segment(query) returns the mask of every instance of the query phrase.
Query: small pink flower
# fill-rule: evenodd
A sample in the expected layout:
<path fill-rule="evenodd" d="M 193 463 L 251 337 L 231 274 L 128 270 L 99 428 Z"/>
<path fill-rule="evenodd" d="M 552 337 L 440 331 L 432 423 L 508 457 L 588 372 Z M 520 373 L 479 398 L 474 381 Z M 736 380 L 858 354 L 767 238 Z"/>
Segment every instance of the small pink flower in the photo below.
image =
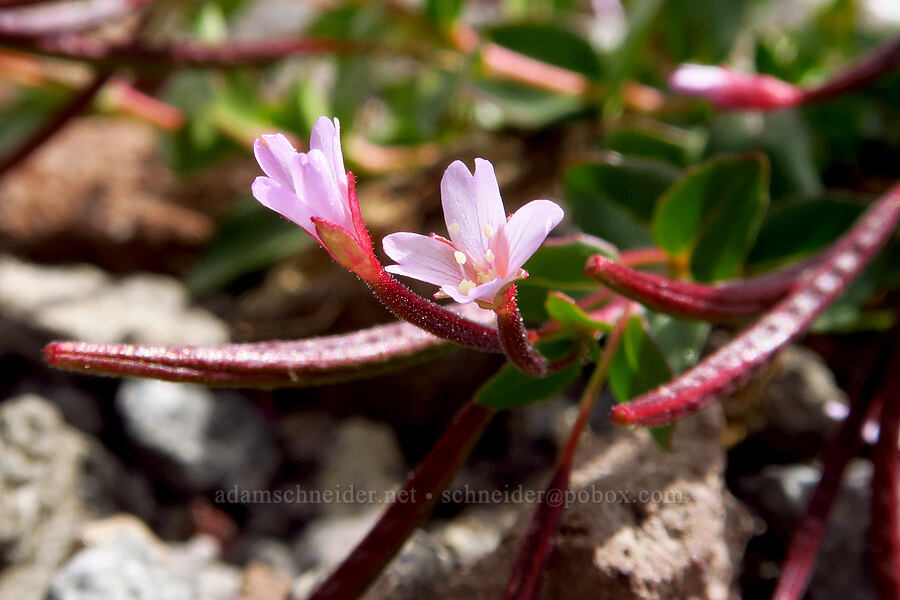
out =
<path fill-rule="evenodd" d="M 521 267 L 541 245 L 549 233 L 563 218 L 563 210 L 556 204 L 547 200 L 533 200 L 507 219 L 493 167 L 487 160 L 476 159 L 474 176 L 461 161 L 455 161 L 446 170 L 441 183 L 442 204 L 450 240 L 433 234 L 427 236 L 411 233 L 394 233 L 383 239 L 385 253 L 398 264 L 385 267 L 388 272 L 421 280 L 441 287 L 437 295 L 448 296 L 461 303 L 476 301 L 488 307 L 493 305 L 495 297 L 516 280 L 528 276 Z"/>
<path fill-rule="evenodd" d="M 365 277 L 373 273 L 377 262 L 372 251 L 370 239 L 361 218 L 355 193 L 353 177 L 345 171 L 340 139 L 340 125 L 337 118 L 332 120 L 323 116 L 318 119 L 312 129 L 309 153 L 298 152 L 283 134 L 264 135 L 254 143 L 254 154 L 266 176 L 257 177 L 251 187 L 253 195 L 260 203 L 297 224 L 320 243 L 339 263 Z"/>
<path fill-rule="evenodd" d="M 802 100 L 803 92 L 795 86 L 770 76 L 738 71 L 727 67 L 683 64 L 669 78 L 668 83 L 670 88 L 682 94 L 705 98 L 721 109 L 757 109 L 764 110 L 795 105 Z"/>

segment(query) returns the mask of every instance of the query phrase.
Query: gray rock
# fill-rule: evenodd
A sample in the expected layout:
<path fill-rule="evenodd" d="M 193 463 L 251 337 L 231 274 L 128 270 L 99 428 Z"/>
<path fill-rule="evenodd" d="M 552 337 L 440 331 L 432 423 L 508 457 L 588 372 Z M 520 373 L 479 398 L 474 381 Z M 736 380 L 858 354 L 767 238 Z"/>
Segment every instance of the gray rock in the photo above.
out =
<path fill-rule="evenodd" d="M 120 387 L 116 397 L 116 406 L 123 418 L 126 432 L 155 462 L 150 465 L 158 478 L 176 489 L 190 493 L 209 491 L 216 488 L 226 491 L 236 488 L 242 490 L 265 489 L 280 462 L 280 456 L 262 416 L 252 405 L 230 392 L 217 392 L 198 386 L 150 380 L 126 380 Z"/>
<path fill-rule="evenodd" d="M 128 516 L 120 516 L 90 523 L 84 528 L 81 541 L 85 547 L 71 558 L 55 575 L 46 600 L 118 600 L 123 599 L 146 600 L 230 600 L 237 597 L 241 582 L 240 570 L 217 561 L 220 550 L 218 542 L 209 537 L 199 536 L 184 543 L 167 546 L 154 536 L 140 521 Z"/>
<path fill-rule="evenodd" d="M 868 460 L 856 459 L 849 464 L 843 478 L 841 491 L 831 513 L 827 530 L 821 545 L 807 595 L 810 600 L 836 600 L 844 598 L 855 598 L 861 600 L 875 600 L 877 595 L 866 573 L 866 535 L 869 525 L 872 466 Z M 778 465 L 764 468 L 759 474 L 740 480 L 739 487 L 747 501 L 753 505 L 782 538 L 789 540 L 819 480 L 820 469 L 806 465 Z"/>
<path fill-rule="evenodd" d="M 65 425 L 57 409 L 42 398 L 35 396 L 24 396 L 5 401 L 0 407 L 0 563 L 5 565 L 0 575 L 0 600 L 37 600 L 43 596 L 55 568 L 63 559 L 84 513 L 77 489 L 78 476 L 85 451 L 85 442 L 80 432 Z"/>
<path fill-rule="evenodd" d="M 228 335 L 225 325 L 213 315 L 189 306 L 187 293 L 183 286 L 172 278 L 156 275 L 133 275 L 118 282 L 97 268 L 85 265 L 54 267 L 32 265 L 8 256 L 0 255 L 0 332 L 5 345 L 25 354 L 35 353 L 49 338 L 64 338 L 98 342 L 116 342 L 190 344 L 217 343 L 227 341 Z"/>
<path fill-rule="evenodd" d="M 590 439 L 581 450 L 570 482 L 575 501 L 563 512 L 555 549 L 548 563 L 540 598 L 573 600 L 605 598 L 628 599 L 680 599 L 691 598 L 730 599 L 743 551 L 752 529 L 752 519 L 725 488 L 723 480 L 724 454 L 718 438 L 722 430 L 721 413 L 715 408 L 677 423 L 669 453 L 660 451 L 645 430 L 621 431 Z M 501 595 L 535 506 L 528 504 L 518 507 L 516 523 L 497 550 L 449 576 L 444 590 L 432 596 L 443 600 L 495 598 Z"/>
<path fill-rule="evenodd" d="M 190 588 L 186 581 L 172 576 L 160 552 L 137 535 L 123 534 L 101 545 L 84 550 L 75 555 L 54 577 L 46 600 L 189 600 L 193 598 Z"/>
<path fill-rule="evenodd" d="M 371 498 L 372 502 L 337 502 L 321 504 L 321 509 L 328 514 L 355 514 L 369 509 L 371 503 L 382 503 L 389 490 L 397 489 L 402 484 L 405 474 L 405 463 L 394 433 L 390 426 L 355 417 L 342 422 L 328 444 L 328 452 L 322 461 L 316 480 L 316 489 L 339 492 L 349 490 L 362 493 L 363 498 Z"/>
<path fill-rule="evenodd" d="M 152 520 L 158 507 L 150 482 L 143 472 L 130 470 L 98 440 L 91 438 L 87 440 L 87 449 L 79 479 L 80 495 L 92 518 L 101 518 L 124 512 L 135 515 L 146 521 Z"/>

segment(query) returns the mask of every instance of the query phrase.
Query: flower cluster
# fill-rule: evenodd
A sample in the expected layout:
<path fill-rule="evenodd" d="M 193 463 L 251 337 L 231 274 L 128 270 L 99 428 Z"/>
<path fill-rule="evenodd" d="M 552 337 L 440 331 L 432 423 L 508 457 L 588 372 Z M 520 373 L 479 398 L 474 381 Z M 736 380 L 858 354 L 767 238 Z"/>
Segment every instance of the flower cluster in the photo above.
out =
<path fill-rule="evenodd" d="M 528 276 L 522 267 L 563 217 L 562 208 L 548 200 L 532 200 L 507 219 L 493 167 L 489 161 L 476 158 L 474 175 L 460 160 L 447 167 L 441 183 L 442 202 L 449 239 L 434 234 L 427 236 L 411 233 L 394 233 L 383 238 L 385 253 L 398 264 L 386 267 L 387 272 L 414 278 L 439 286 L 438 297 L 449 297 L 461 303 L 477 302 L 485 308 L 493 308 L 495 299 L 515 281 Z M 345 170 L 340 144 L 339 121 L 321 117 L 313 126 L 309 153 L 297 152 L 284 135 L 264 135 L 254 146 L 255 155 L 266 176 L 257 178 L 252 185 L 253 194 L 261 203 L 297 224 L 318 241 L 340 263 L 368 281 L 376 277 L 381 268 L 372 251 L 371 242 L 360 215 L 352 178 Z"/>

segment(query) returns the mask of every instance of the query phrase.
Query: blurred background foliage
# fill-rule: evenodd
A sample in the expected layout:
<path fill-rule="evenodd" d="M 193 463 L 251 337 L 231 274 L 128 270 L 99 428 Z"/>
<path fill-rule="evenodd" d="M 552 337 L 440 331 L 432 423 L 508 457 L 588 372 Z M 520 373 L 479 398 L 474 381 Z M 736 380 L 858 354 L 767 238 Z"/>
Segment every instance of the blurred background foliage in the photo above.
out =
<path fill-rule="evenodd" d="M 554 156 L 545 173 L 557 200 L 566 203 L 570 230 L 596 235 L 622 248 L 661 245 L 695 280 L 710 281 L 759 272 L 808 256 L 835 238 L 853 221 L 870 197 L 900 175 L 900 75 L 895 74 L 862 91 L 822 104 L 764 114 L 755 112 L 715 113 L 708 104 L 668 94 L 665 77 L 680 63 L 726 64 L 771 75 L 802 86 L 820 83 L 900 32 L 900 14 L 891 0 L 757 1 L 751 0 L 617 1 L 535 0 L 448 0 L 349 2 L 218 0 L 191 3 L 163 0 L 154 4 L 143 37 L 155 43 L 189 39 L 211 45 L 299 36 L 351 43 L 336 52 L 289 56 L 262 66 L 197 69 L 180 68 L 138 76 L 165 102 L 184 112 L 183 126 L 160 133 L 168 165 L 183 176 L 218 166 L 231 157 L 248 157 L 251 141 L 262 132 L 283 131 L 296 141 L 307 139 L 313 121 L 323 113 L 341 118 L 347 166 L 365 182 L 382 174 L 443 166 L 474 134 L 527 139 L 527 148 L 546 146 Z M 256 205 L 246 193 L 219 221 L 218 230 L 186 278 L 190 288 L 203 297 L 302 249 L 309 242 L 302 232 Z M 0 108 L 0 150 L 7 150 L 65 98 L 61 85 L 23 86 Z M 577 295 L 584 281 L 524 285 L 526 313 L 542 318 L 545 290 L 560 289 Z M 867 286 L 864 301 L 898 278 L 887 260 L 856 286 Z M 843 317 L 822 322 L 849 329 L 861 323 L 862 312 L 844 307 Z"/>

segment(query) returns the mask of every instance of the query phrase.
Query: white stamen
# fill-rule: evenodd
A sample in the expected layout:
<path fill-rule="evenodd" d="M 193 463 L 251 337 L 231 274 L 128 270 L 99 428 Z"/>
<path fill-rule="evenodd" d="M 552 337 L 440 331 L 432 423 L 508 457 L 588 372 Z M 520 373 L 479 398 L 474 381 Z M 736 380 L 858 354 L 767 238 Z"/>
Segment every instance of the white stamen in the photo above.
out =
<path fill-rule="evenodd" d="M 493 234 L 494 232 L 491 226 L 487 224 L 485 224 L 483 228 L 484 233 L 485 237 L 490 238 Z"/>
<path fill-rule="evenodd" d="M 455 235 L 459 233 L 460 231 L 460 224 L 455 222 L 448 225 L 448 230 L 451 235 Z"/>
<path fill-rule="evenodd" d="M 458 264 L 463 265 L 465 264 L 467 260 L 466 256 L 463 252 L 459 251 L 455 251 L 454 254 L 455 259 Z"/>
<path fill-rule="evenodd" d="M 467 279 L 463 279 L 460 283 L 458 287 L 459 292 L 466 296 L 468 296 L 470 290 L 477 285 L 472 281 Z"/>
<path fill-rule="evenodd" d="M 493 262 L 495 258 L 495 256 L 492 250 L 488 249 L 485 253 L 485 259 L 489 262 Z"/>

